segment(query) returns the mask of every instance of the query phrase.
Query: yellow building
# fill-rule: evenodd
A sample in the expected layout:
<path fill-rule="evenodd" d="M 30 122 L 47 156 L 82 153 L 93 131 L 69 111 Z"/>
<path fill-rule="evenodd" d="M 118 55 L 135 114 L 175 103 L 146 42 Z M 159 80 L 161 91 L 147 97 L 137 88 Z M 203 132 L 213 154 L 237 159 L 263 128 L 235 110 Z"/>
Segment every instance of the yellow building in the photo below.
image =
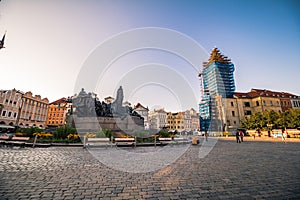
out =
<path fill-rule="evenodd" d="M 299 102 L 299 106 L 300 109 L 300 97 L 289 93 L 283 92 L 278 92 L 267 90 L 253 89 L 249 92 L 244 93 L 240 92 L 235 92 L 233 98 L 223 98 L 220 96 L 215 96 L 216 102 L 216 106 L 218 114 L 218 119 L 223 123 L 225 131 L 230 131 L 235 130 L 239 127 L 240 121 L 246 117 L 258 112 L 262 113 L 267 110 L 272 110 L 276 112 L 283 112 L 289 109 L 297 109 L 298 107 L 293 106 L 298 104 L 293 102 Z"/>
<path fill-rule="evenodd" d="M 168 112 L 167 115 L 167 123 L 170 131 L 175 131 L 175 130 L 179 132 L 183 132 L 181 131 L 185 130 L 185 123 L 184 125 L 185 117 L 184 112 L 180 112 L 174 113 Z"/>

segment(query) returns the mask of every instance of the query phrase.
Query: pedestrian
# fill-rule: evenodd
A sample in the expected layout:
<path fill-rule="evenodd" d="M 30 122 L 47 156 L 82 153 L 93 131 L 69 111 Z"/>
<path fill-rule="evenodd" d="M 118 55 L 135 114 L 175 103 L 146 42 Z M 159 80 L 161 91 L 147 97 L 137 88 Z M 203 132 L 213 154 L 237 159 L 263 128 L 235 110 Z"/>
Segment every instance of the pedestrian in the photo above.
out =
<path fill-rule="evenodd" d="M 243 142 L 244 133 L 241 131 L 240 130 L 239 134 L 241 142 Z"/>
<path fill-rule="evenodd" d="M 208 133 L 209 132 L 205 131 L 205 138 L 207 142 L 208 140 Z"/>
<path fill-rule="evenodd" d="M 239 135 L 239 133 L 240 132 L 236 131 L 236 139 L 237 143 L 241 143 Z"/>
<path fill-rule="evenodd" d="M 285 142 L 287 135 L 285 130 L 282 130 L 282 141 L 284 141 Z"/>

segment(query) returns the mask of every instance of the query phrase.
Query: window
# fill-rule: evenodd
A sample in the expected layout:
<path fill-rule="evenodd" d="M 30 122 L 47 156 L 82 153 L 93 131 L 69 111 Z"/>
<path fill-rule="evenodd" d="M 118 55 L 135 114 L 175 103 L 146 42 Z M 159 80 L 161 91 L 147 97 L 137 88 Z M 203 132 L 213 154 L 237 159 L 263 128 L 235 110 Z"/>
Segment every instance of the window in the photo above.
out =
<path fill-rule="evenodd" d="M 230 120 L 227 120 L 227 125 L 230 126 Z"/>
<path fill-rule="evenodd" d="M 273 102 L 271 101 L 270 100 L 270 105 L 273 106 Z"/>
<path fill-rule="evenodd" d="M 264 99 L 263 101 L 263 105 L 266 106 L 266 103 Z"/>
<path fill-rule="evenodd" d="M 235 114 L 235 111 L 232 111 L 232 115 L 234 118 Z"/>
<path fill-rule="evenodd" d="M 232 103 L 231 101 L 231 106 L 234 107 L 233 101 Z"/>
<path fill-rule="evenodd" d="M 259 106 L 259 102 L 257 100 L 256 102 L 256 106 Z"/>
<path fill-rule="evenodd" d="M 244 107 L 250 107 L 250 102 L 244 102 Z"/>
<path fill-rule="evenodd" d="M 9 111 L 8 113 L 8 117 L 11 117 L 12 113 L 12 112 Z"/>
<path fill-rule="evenodd" d="M 6 110 L 2 111 L 2 116 L 6 116 L 6 111 L 4 111 Z"/>
<path fill-rule="evenodd" d="M 15 119 L 17 117 L 17 113 L 15 111 L 14 116 Z"/>
<path fill-rule="evenodd" d="M 244 113 L 246 114 L 244 115 L 251 115 L 252 114 L 251 111 L 246 110 Z"/>

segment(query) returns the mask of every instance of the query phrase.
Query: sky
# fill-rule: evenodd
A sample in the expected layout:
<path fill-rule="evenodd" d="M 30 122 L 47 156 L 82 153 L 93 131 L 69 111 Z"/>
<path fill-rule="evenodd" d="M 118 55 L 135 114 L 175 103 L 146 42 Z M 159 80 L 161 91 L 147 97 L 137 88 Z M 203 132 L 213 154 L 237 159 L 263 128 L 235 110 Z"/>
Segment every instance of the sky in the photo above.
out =
<path fill-rule="evenodd" d="M 236 91 L 245 92 L 255 88 L 289 92 L 300 96 L 300 65 L 299 61 L 300 49 L 300 2 L 291 0 L 213 0 L 209 1 L 149 0 L 78 0 L 74 1 L 68 0 L 41 1 L 33 0 L 22 1 L 12 0 L 1 0 L 0 5 L 0 37 L 6 32 L 5 48 L 0 50 L 0 66 L 1 72 L 0 89 L 11 89 L 15 88 L 24 92 L 29 91 L 47 98 L 51 102 L 63 97 L 67 97 L 79 92 L 81 87 L 87 87 L 88 92 L 95 92 L 101 100 L 108 96 L 115 96 L 118 88 L 122 85 L 124 92 L 124 99 L 135 105 L 139 102 L 151 109 L 163 107 L 168 111 L 180 111 L 192 107 L 197 110 L 201 95 L 200 88 L 200 82 L 197 76 L 202 67 L 202 62 L 207 59 L 212 48 L 217 47 L 222 53 L 230 58 L 236 67 L 234 72 Z M 136 40 L 141 39 L 141 43 L 155 41 L 158 36 L 154 34 L 143 37 L 138 34 L 135 39 L 133 34 L 150 27 L 167 31 L 170 35 L 171 41 L 167 36 L 156 48 L 128 49 Z M 199 49 L 199 64 L 193 65 L 181 54 L 188 51 L 190 55 L 195 54 Z M 183 41 L 194 42 L 200 46 L 197 50 L 185 49 Z M 101 66 L 101 62 L 109 58 L 109 52 L 116 57 L 106 62 L 110 65 Z M 128 33 L 131 40 L 124 39 L 114 46 L 112 42 L 116 39 L 122 39 Z M 122 47 L 128 50 L 123 54 L 116 53 Z M 93 82 L 92 87 L 85 85 L 86 82 Z M 93 67 L 88 66 L 93 58 Z M 177 50 L 185 50 L 176 55 Z"/>

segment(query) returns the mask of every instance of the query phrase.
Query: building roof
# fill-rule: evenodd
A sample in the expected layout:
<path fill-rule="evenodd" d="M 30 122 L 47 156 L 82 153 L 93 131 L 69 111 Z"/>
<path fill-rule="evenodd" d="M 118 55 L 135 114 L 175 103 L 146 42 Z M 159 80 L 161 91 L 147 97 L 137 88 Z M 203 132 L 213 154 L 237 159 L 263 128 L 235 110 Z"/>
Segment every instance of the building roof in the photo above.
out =
<path fill-rule="evenodd" d="M 210 56 L 208 60 L 208 62 L 204 62 L 203 65 L 204 68 L 210 65 L 211 63 L 216 62 L 228 64 L 232 64 L 231 60 L 228 57 L 221 54 L 218 48 L 217 49 L 216 47 L 212 49 Z"/>
<path fill-rule="evenodd" d="M 289 93 L 285 92 L 280 92 L 274 91 L 263 89 L 251 89 L 251 91 L 249 92 L 243 93 L 245 92 L 235 92 L 234 95 L 235 97 L 240 98 L 248 98 L 265 97 L 270 97 L 287 98 L 300 98 L 300 97 L 294 94 Z"/>
<path fill-rule="evenodd" d="M 61 98 L 55 101 L 50 103 L 50 105 L 55 104 L 55 105 L 63 103 L 65 103 L 67 99 L 64 97 L 62 98 Z"/>
<path fill-rule="evenodd" d="M 149 111 L 148 106 L 147 108 L 142 105 L 143 104 L 137 103 L 138 104 L 134 106 L 134 109 L 140 108 L 139 107 L 148 111 Z"/>

